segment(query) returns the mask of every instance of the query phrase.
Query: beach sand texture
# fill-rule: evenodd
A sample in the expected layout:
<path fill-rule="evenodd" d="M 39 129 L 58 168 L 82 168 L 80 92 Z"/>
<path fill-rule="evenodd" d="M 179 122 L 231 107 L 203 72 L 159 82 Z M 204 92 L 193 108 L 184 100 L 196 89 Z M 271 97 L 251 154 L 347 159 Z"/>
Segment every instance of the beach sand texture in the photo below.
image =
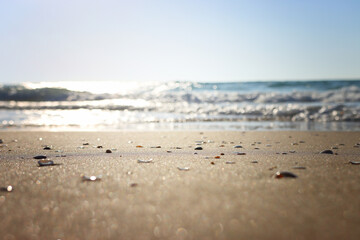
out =
<path fill-rule="evenodd" d="M 0 137 L 3 142 L 0 146 L 0 188 L 13 187 L 11 193 L 4 189 L 0 192 L 0 239 L 360 239 L 360 165 L 351 164 L 350 161 L 360 162 L 360 132 L 229 132 L 225 131 L 211 132 L 172 132 L 1 132 Z M 43 155 L 60 165 L 39 167 L 33 156 Z M 276 171 L 287 171 L 297 174 L 297 178 L 275 178 Z M 85 181 L 83 176 L 102 176 L 100 181 Z M 335 154 L 319 154 L 325 149 L 331 149 Z M 141 163 L 137 160 L 151 160 L 151 163 Z M 201 146 L 204 150 L 193 150 Z M 233 148 L 239 144 L 243 148 Z M 43 150 L 46 145 L 51 150 Z M 297 170 L 293 167 L 306 167 Z"/>

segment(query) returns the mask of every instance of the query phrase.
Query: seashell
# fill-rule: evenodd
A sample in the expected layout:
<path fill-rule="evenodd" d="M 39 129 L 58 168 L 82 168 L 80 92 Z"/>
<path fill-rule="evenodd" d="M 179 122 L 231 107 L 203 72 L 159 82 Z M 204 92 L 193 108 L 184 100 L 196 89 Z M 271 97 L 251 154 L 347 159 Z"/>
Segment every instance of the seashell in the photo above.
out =
<path fill-rule="evenodd" d="M 360 165 L 360 162 L 358 161 L 350 161 L 349 163 L 353 164 L 354 165 Z"/>
<path fill-rule="evenodd" d="M 39 167 L 50 166 L 60 165 L 61 164 L 56 164 L 51 160 L 40 160 L 38 161 Z"/>
<path fill-rule="evenodd" d="M 139 163 L 152 163 L 153 160 L 151 159 L 147 160 L 143 160 L 139 159 L 136 161 Z"/>
<path fill-rule="evenodd" d="M 193 150 L 203 150 L 203 148 L 201 147 L 197 147 Z"/>
<path fill-rule="evenodd" d="M 188 167 L 178 167 L 177 166 L 178 170 L 183 171 L 188 171 L 191 169 Z"/>
<path fill-rule="evenodd" d="M 319 153 L 321 154 L 334 154 L 332 150 L 324 150 Z"/>
<path fill-rule="evenodd" d="M 13 188 L 10 184 L 9 186 L 3 187 L 0 188 L 0 191 L 5 192 L 12 192 L 13 190 Z"/>
<path fill-rule="evenodd" d="M 37 159 L 45 159 L 48 157 L 44 155 L 38 155 L 32 158 Z"/>
<path fill-rule="evenodd" d="M 290 172 L 283 171 L 279 172 L 279 171 L 275 174 L 275 178 L 297 178 L 297 175 L 294 174 Z"/>
<path fill-rule="evenodd" d="M 85 176 L 85 175 L 82 177 L 83 181 L 100 181 L 102 179 L 102 175 L 94 176 Z"/>

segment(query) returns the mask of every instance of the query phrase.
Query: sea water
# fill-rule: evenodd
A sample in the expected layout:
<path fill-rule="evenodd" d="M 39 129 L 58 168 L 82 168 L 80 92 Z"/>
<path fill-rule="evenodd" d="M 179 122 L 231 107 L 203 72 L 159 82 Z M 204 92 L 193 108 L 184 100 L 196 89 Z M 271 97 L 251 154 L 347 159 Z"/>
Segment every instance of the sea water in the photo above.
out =
<path fill-rule="evenodd" d="M 94 82 L 43 82 L 35 83 L 25 82 L 19 85 L 0 85 L 0 129 L 51 130 L 87 131 L 110 130 L 219 130 L 309 130 L 360 131 L 360 80 L 349 81 L 339 80 L 337 81 L 284 81 L 250 82 L 203 82 L 183 81 L 161 82 L 106 82 L 102 81 Z"/>

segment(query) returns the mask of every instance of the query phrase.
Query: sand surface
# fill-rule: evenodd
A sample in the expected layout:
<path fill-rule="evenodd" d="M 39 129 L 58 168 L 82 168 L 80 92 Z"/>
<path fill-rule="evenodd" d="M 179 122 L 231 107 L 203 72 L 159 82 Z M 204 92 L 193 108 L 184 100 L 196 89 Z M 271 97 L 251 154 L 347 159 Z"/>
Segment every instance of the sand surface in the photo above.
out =
<path fill-rule="evenodd" d="M 12 186 L 14 191 L 8 192 L 3 189 L 0 193 L 0 239 L 360 239 L 360 165 L 352 165 L 349 161 L 360 161 L 360 148 L 356 147 L 360 140 L 360 132 L 220 132 L 75 132 L 0 132 L 0 138 L 3 142 L 0 146 L 0 187 Z M 45 155 L 60 166 L 38 167 L 37 160 L 32 158 L 37 155 Z M 278 171 L 290 171 L 299 177 L 292 179 L 286 178 L 276 179 L 273 175 Z M 101 181 L 83 181 L 83 176 L 102 175 Z M 332 148 L 335 154 L 318 154 L 323 150 Z M 145 160 L 152 159 L 152 163 L 138 163 L 138 159 Z M 52 150 L 42 150 L 48 144 Z M 204 150 L 193 150 L 200 145 Z M 294 169 L 296 165 L 307 169 Z M 189 168 L 188 172 L 178 168 Z M 243 148 L 233 148 L 239 144 Z M 108 148 L 113 153 L 105 153 Z M 247 155 L 237 155 L 238 151 Z"/>

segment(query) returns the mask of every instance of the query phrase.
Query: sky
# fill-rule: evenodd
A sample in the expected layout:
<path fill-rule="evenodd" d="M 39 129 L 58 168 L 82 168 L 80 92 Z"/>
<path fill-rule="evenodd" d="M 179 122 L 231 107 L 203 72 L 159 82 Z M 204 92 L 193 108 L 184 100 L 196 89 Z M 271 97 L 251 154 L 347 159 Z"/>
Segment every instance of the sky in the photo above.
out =
<path fill-rule="evenodd" d="M 208 0 L 131 0 L 126 1 L 118 0 L 0 0 L 0 82 L 5 83 L 56 81 L 169 81 L 177 80 L 210 81 L 349 79 L 360 79 L 360 0 L 220 0 L 216 1 Z"/>

